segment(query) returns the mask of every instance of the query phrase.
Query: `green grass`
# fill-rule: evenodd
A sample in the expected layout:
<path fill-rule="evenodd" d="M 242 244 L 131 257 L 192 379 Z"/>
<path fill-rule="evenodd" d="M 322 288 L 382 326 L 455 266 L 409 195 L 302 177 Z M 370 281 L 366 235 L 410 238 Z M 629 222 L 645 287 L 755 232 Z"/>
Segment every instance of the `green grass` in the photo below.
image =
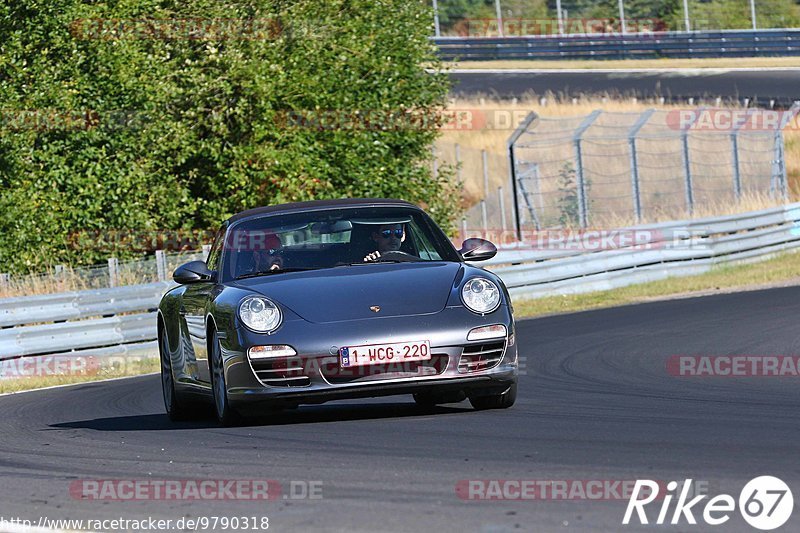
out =
<path fill-rule="evenodd" d="M 766 261 L 750 264 L 717 267 L 709 272 L 695 276 L 668 278 L 660 281 L 634 285 L 612 290 L 572 295 L 546 297 L 538 299 L 515 300 L 513 305 L 517 319 L 611 307 L 679 296 L 695 296 L 718 292 L 729 292 L 734 290 L 764 288 L 773 285 L 796 281 L 800 285 L 800 256 L 792 253 L 786 253 Z"/>

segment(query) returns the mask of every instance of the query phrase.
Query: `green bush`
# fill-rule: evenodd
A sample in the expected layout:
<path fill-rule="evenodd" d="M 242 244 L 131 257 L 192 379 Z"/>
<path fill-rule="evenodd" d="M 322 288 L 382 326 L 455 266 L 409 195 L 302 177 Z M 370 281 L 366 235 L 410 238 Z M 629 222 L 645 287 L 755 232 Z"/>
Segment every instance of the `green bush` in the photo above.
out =
<path fill-rule="evenodd" d="M 410 111 L 435 117 L 444 105 L 449 83 L 443 73 L 426 74 L 423 65 L 439 70 L 429 39 L 432 15 L 425 2 L 404 0 L 183 1 L 129 0 L 88 3 L 81 0 L 0 0 L 0 120 L 0 271 L 39 270 L 48 265 L 98 263 L 112 253 L 125 258 L 136 254 L 135 250 L 112 249 L 101 239 L 75 241 L 75 233 L 210 229 L 235 212 L 255 206 L 302 200 L 345 197 L 398 197 L 423 205 L 446 228 L 458 217 L 458 197 L 446 170 L 431 177 L 430 148 L 437 135 L 437 128 L 358 127 L 347 130 L 302 127 L 285 118 L 295 111 Z M 166 38 L 164 20 L 196 19 L 217 20 L 255 20 L 264 24 L 243 37 Z M 120 21 L 153 20 L 155 25 L 140 24 L 120 30 Z"/>

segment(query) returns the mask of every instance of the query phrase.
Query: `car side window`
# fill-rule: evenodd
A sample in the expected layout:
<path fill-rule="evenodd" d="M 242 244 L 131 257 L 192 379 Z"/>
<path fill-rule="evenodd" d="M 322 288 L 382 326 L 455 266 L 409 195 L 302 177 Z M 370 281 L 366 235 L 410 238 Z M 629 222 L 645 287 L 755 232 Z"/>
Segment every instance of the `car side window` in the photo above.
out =
<path fill-rule="evenodd" d="M 434 247 L 427 238 L 425 234 L 419 230 L 415 224 L 410 224 L 410 226 L 412 237 L 418 251 L 418 255 L 420 258 L 432 261 L 439 261 L 443 259 L 441 257 L 436 251 Z"/>
<path fill-rule="evenodd" d="M 210 270 L 217 271 L 219 270 L 219 262 L 223 246 L 225 233 L 227 228 L 224 225 L 217 233 L 206 261 L 207 265 Z"/>

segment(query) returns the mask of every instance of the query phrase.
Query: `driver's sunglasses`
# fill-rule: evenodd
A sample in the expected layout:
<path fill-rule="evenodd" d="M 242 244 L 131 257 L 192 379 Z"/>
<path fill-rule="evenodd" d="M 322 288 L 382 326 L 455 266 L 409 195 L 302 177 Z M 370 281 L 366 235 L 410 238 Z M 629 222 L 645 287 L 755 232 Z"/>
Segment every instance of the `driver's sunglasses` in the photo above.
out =
<path fill-rule="evenodd" d="M 392 234 L 399 239 L 403 237 L 404 231 L 403 229 L 397 229 L 391 230 L 387 229 L 379 232 L 381 236 L 385 239 L 391 238 Z"/>

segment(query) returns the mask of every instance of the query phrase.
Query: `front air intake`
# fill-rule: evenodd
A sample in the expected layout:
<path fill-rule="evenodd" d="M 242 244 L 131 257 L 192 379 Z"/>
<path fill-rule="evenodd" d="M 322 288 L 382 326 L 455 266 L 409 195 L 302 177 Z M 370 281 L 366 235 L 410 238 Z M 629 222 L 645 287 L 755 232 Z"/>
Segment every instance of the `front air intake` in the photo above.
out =
<path fill-rule="evenodd" d="M 461 373 L 467 373 L 480 371 L 489 369 L 498 366 L 504 355 L 506 342 L 505 340 L 476 344 L 464 346 L 457 370 Z"/>

